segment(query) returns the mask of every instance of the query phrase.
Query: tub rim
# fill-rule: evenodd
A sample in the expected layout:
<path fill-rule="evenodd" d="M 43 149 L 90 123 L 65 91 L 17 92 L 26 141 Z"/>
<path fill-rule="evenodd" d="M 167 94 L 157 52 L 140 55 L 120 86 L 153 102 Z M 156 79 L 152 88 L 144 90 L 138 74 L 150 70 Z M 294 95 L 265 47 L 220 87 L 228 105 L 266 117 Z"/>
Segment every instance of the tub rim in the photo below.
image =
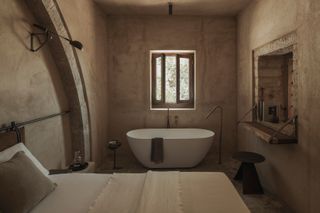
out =
<path fill-rule="evenodd" d="M 176 137 L 170 138 L 163 137 L 163 139 L 170 140 L 182 140 L 205 139 L 212 138 L 214 137 L 216 133 L 214 131 L 206 129 L 200 128 L 140 128 L 138 129 L 134 129 L 127 132 L 126 135 L 129 138 L 141 140 L 151 140 L 152 138 L 148 136 L 149 137 L 140 137 L 134 136 L 131 134 L 135 131 L 144 130 L 167 130 L 171 131 L 176 130 L 197 130 L 206 131 L 207 134 L 211 134 L 209 135 L 202 136 L 198 135 L 197 137 L 183 137 L 183 135 L 180 137 L 174 138 Z M 157 137 L 156 135 L 155 137 Z"/>

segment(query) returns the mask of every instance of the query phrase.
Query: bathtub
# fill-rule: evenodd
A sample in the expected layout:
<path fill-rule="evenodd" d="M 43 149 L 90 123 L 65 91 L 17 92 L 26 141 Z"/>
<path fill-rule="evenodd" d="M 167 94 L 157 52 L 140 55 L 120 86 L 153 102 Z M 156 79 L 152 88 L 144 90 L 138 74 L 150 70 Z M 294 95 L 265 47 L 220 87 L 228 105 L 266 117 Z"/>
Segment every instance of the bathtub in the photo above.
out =
<path fill-rule="evenodd" d="M 160 129 L 138 129 L 127 132 L 127 136 L 129 145 L 131 149 L 135 156 L 139 161 L 144 166 L 148 168 L 188 168 L 193 167 L 200 163 L 203 160 L 210 148 L 213 140 L 213 137 L 215 133 L 209 130 L 202 129 L 188 128 L 178 128 L 164 129 L 158 128 Z M 151 139 L 156 137 L 160 137 L 164 139 L 163 152 L 164 150 L 164 158 L 162 163 L 156 164 L 150 160 L 151 156 Z"/>

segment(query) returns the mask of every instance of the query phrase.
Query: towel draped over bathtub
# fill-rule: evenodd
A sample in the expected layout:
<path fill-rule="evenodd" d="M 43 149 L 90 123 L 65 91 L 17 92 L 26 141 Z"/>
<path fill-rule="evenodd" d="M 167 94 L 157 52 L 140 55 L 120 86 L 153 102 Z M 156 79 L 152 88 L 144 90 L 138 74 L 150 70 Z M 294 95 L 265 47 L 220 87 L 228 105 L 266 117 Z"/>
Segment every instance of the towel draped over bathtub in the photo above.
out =
<path fill-rule="evenodd" d="M 151 143 L 151 161 L 157 164 L 163 162 L 163 138 L 155 137 L 157 138 L 152 138 Z"/>

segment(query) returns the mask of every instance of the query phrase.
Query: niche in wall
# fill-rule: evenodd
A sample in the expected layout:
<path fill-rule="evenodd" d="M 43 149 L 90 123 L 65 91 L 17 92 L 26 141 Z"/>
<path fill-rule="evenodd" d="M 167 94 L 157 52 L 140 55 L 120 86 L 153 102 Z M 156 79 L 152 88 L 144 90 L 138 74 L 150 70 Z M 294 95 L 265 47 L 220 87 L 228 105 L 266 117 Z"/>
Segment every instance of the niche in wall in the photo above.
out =
<path fill-rule="evenodd" d="M 257 107 L 253 115 L 253 122 L 254 122 L 274 131 L 268 131 L 272 137 L 281 135 L 284 138 L 297 139 L 297 126 L 296 120 L 298 111 L 297 106 L 298 85 L 297 84 L 297 50 L 296 33 L 291 33 L 254 50 L 253 55 L 253 101 Z"/>
<path fill-rule="evenodd" d="M 259 121 L 262 121 L 274 123 L 278 123 L 285 122 L 294 115 L 295 107 L 292 99 L 293 83 L 292 77 L 293 71 L 293 55 L 292 51 L 288 50 L 289 51 L 282 54 L 271 54 L 259 57 L 258 62 L 258 86 L 257 84 L 258 91 L 256 103 L 259 103 L 260 110 L 258 116 Z"/>

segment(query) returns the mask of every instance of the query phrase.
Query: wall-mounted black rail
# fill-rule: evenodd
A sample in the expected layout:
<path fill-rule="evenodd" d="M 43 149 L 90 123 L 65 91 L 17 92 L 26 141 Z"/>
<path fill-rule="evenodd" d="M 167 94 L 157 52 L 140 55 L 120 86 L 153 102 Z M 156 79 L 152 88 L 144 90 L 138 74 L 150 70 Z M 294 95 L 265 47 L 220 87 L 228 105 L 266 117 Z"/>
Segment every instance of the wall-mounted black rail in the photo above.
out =
<path fill-rule="evenodd" d="M 11 122 L 10 125 L 6 126 L 0 128 L 0 133 L 3 132 L 15 131 L 17 136 L 17 142 L 21 142 L 21 134 L 19 130 L 19 128 L 20 128 L 26 125 L 38 122 L 52 118 L 58 116 L 62 116 L 67 114 L 71 112 L 69 111 L 64 111 L 64 112 L 52 114 L 48 116 L 41 117 L 31 120 L 23 122 L 17 123 L 14 121 Z"/>

